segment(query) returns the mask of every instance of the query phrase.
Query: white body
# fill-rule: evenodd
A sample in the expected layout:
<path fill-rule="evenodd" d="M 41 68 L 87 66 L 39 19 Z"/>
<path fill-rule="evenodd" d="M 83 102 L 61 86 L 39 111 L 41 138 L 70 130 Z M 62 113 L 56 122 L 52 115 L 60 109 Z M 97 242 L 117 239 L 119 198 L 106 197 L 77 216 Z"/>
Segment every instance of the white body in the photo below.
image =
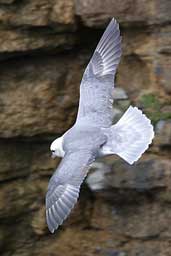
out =
<path fill-rule="evenodd" d="M 65 135 L 62 136 L 58 138 L 53 141 L 50 147 L 50 149 L 52 153 L 52 158 L 59 157 L 63 158 L 65 155 L 65 151 L 63 149 L 63 136 Z M 107 146 L 105 146 L 101 148 L 98 153 L 99 156 L 104 156 L 109 154 L 113 154 L 111 153 L 111 149 Z"/>
<path fill-rule="evenodd" d="M 106 155 L 117 154 L 127 162 L 130 164 L 132 164 L 139 159 L 144 152 L 149 146 L 154 136 L 153 126 L 152 126 L 150 121 L 142 112 L 142 111 L 135 107 L 130 106 L 118 122 L 114 125 L 107 129 L 101 128 L 104 132 L 108 139 L 106 143 L 99 151 L 97 155 L 100 157 Z M 65 153 L 63 149 L 63 139 L 64 135 L 55 140 L 51 145 L 50 149 L 51 149 L 53 157 L 64 157 Z"/>

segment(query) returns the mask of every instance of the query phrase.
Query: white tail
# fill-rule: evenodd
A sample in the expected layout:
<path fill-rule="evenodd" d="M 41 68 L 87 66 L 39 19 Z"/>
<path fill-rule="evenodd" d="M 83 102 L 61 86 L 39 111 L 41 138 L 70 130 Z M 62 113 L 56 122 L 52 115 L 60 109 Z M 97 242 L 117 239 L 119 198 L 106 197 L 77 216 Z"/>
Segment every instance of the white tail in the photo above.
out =
<path fill-rule="evenodd" d="M 135 107 L 130 106 L 121 118 L 115 125 L 111 126 L 110 131 L 108 129 L 108 140 L 107 144 L 103 148 L 103 154 L 116 154 L 118 155 L 130 164 L 132 164 L 139 159 L 151 143 L 154 136 L 154 132 L 153 127 L 150 120 L 142 113 L 142 111 Z"/>

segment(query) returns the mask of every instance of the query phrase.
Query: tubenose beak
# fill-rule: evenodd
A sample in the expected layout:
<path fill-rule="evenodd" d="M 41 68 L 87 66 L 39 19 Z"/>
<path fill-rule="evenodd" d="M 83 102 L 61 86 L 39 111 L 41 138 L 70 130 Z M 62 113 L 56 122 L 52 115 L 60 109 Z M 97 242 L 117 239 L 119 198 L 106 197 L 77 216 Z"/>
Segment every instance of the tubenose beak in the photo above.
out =
<path fill-rule="evenodd" d="M 54 158 L 52 159 L 56 158 L 56 156 L 55 151 L 52 151 L 51 158 Z"/>

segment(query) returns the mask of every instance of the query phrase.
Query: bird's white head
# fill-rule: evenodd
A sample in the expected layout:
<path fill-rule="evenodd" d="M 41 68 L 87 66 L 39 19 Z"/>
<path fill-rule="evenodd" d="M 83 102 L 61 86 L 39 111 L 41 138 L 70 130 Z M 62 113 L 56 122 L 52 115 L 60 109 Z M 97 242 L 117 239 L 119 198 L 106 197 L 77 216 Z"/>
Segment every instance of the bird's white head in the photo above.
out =
<path fill-rule="evenodd" d="M 62 146 L 63 142 L 63 136 L 60 137 L 53 141 L 50 147 L 50 149 L 52 153 L 52 157 L 55 158 L 56 156 L 60 157 L 64 157 L 65 153 L 63 149 L 63 144 Z"/>

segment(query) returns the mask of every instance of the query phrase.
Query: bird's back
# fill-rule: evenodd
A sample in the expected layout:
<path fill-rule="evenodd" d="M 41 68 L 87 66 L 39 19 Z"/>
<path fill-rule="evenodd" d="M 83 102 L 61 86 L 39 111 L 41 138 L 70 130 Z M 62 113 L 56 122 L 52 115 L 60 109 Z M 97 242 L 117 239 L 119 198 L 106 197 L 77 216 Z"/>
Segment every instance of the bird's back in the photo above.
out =
<path fill-rule="evenodd" d="M 69 151 L 84 150 L 91 150 L 96 152 L 100 146 L 104 144 L 107 138 L 102 131 L 98 126 L 95 126 L 87 124 L 86 125 L 86 119 L 84 123 L 84 119 L 83 121 L 82 124 L 75 124 L 64 136 L 63 147 L 65 152 Z"/>

